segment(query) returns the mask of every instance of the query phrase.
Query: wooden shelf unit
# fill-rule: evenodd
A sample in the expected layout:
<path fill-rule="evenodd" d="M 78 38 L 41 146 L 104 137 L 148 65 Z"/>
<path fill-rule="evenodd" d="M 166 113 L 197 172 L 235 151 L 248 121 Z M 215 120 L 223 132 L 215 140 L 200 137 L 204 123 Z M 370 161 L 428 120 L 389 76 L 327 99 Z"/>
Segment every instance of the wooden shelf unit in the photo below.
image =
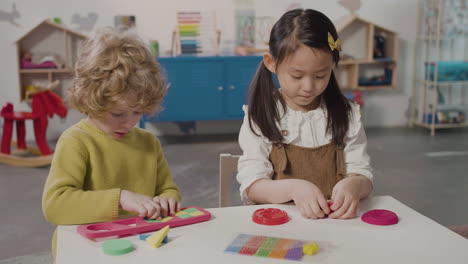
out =
<path fill-rule="evenodd" d="M 342 58 L 335 72 L 339 84 L 342 89 L 361 90 L 374 90 L 390 88 L 396 88 L 397 82 L 398 34 L 392 31 L 364 20 L 354 14 L 343 18 L 337 21 L 336 26 L 340 40 L 342 44 Z M 382 52 L 383 57 L 375 57 L 375 36 L 380 36 L 384 38 L 384 44 Z M 383 74 L 385 80 L 385 69 L 391 72 L 391 78 L 387 78 L 384 83 L 375 81 L 374 84 L 370 84 L 364 85 L 366 80 Z"/>
<path fill-rule="evenodd" d="M 468 123 L 466 122 L 462 123 L 452 124 L 434 124 L 434 125 L 436 129 L 453 128 L 459 128 L 468 127 Z M 415 124 L 421 127 L 424 127 L 428 129 L 431 129 L 433 125 L 431 124 L 421 122 L 417 121 L 415 121 Z"/>
<path fill-rule="evenodd" d="M 61 81 L 60 88 L 56 90 L 59 94 L 63 92 L 63 88 L 70 84 L 73 75 L 74 67 L 79 47 L 87 37 L 81 33 L 67 28 L 61 25 L 52 22 L 46 19 L 40 23 L 16 41 L 17 50 L 18 70 L 20 97 L 21 101 L 25 101 L 26 89 L 27 86 L 39 81 L 40 82 L 49 83 L 57 80 Z M 63 68 L 21 68 L 21 57 L 24 51 L 33 54 L 37 53 L 42 54 L 52 54 L 60 57 L 63 62 Z"/>
<path fill-rule="evenodd" d="M 437 129 L 459 128 L 468 127 L 466 116 L 468 112 L 467 98 L 468 80 L 454 78 L 456 70 L 443 68 L 443 63 L 448 63 L 468 61 L 467 42 L 468 30 L 465 23 L 459 20 L 460 17 L 466 17 L 466 7 L 456 7 L 456 2 L 444 0 L 418 0 L 417 35 L 415 39 L 414 58 L 414 82 L 411 100 L 411 107 L 409 123 L 410 127 L 423 127 L 430 131 L 431 136 L 434 136 Z M 438 120 L 439 112 L 452 113 L 460 112 L 464 112 L 465 120 L 460 122 L 444 123 Z"/>

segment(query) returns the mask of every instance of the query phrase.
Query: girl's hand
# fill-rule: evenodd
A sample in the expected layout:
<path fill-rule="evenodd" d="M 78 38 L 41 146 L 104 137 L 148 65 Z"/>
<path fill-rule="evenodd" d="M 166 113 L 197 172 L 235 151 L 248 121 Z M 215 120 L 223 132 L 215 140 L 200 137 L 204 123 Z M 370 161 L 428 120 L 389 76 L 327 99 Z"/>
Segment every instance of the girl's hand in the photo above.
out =
<path fill-rule="evenodd" d="M 294 201 L 296 205 L 299 209 L 303 217 L 315 219 L 324 217 L 331 212 L 330 211 L 328 204 L 324 196 L 318 187 L 312 183 L 308 181 L 302 180 L 296 180 L 293 184 L 292 189 L 293 191 L 291 196 Z"/>
<path fill-rule="evenodd" d="M 144 195 L 139 194 L 124 190 L 122 190 L 120 196 L 120 207 L 124 210 L 131 212 L 137 213 L 139 217 L 145 217 L 149 219 L 155 219 L 160 216 L 161 209 L 160 204 L 154 201 L 151 197 Z"/>
<path fill-rule="evenodd" d="M 155 196 L 153 199 L 153 201 L 159 204 L 161 209 L 161 211 L 160 215 L 163 217 L 174 214 L 179 211 L 180 211 L 181 205 L 177 200 L 173 198 L 169 198 L 165 197 Z"/>
<path fill-rule="evenodd" d="M 331 199 L 333 203 L 330 209 L 335 212 L 329 215 L 330 218 L 339 219 L 348 219 L 356 217 L 360 199 L 361 188 L 361 184 L 362 180 L 359 176 L 351 176 L 344 179 L 340 181 L 334 186 Z"/>

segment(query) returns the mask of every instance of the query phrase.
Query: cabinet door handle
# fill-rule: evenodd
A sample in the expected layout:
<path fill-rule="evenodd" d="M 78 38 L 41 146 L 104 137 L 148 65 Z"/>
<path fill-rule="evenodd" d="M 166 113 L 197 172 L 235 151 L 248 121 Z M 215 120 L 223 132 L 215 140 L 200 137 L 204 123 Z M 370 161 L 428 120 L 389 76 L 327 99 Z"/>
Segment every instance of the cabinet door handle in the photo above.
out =
<path fill-rule="evenodd" d="M 223 89 L 223 87 L 222 86 L 219 86 L 218 85 L 217 90 L 222 91 Z"/>
<path fill-rule="evenodd" d="M 230 85 L 229 88 L 231 90 L 235 90 L 235 86 L 234 85 Z"/>

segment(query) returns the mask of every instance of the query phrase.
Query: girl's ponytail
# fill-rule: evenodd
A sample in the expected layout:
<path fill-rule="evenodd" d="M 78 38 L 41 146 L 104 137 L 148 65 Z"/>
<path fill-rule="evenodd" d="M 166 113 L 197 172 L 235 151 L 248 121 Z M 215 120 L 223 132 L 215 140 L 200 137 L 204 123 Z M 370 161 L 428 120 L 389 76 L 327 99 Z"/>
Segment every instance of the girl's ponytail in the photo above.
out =
<path fill-rule="evenodd" d="M 284 108 L 285 104 L 273 80 L 272 73 L 267 68 L 263 62 L 261 62 L 253 79 L 249 88 L 248 115 L 250 130 L 256 135 L 260 136 L 257 131 L 253 130 L 252 121 L 258 126 L 262 135 L 266 137 L 271 141 L 275 143 L 280 143 L 283 141 L 283 137 L 276 124 L 276 122 L 280 119 L 277 104 L 278 99 Z"/>
<path fill-rule="evenodd" d="M 338 145 L 344 145 L 344 138 L 349 127 L 349 123 L 351 111 L 351 105 L 348 99 L 342 94 L 335 76 L 334 72 L 332 72 L 328 85 L 323 94 L 324 99 L 326 103 L 327 113 L 327 126 L 326 128 L 327 132 L 331 132 L 333 138 L 333 142 Z"/>

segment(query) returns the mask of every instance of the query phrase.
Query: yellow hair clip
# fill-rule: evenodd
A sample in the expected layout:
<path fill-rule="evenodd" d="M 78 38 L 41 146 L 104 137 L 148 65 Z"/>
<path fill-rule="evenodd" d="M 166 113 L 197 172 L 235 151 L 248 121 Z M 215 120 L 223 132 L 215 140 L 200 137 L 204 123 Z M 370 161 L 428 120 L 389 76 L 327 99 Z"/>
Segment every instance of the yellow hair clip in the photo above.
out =
<path fill-rule="evenodd" d="M 336 48 L 336 50 L 341 51 L 341 43 L 339 39 L 336 40 L 336 42 L 330 32 L 328 32 L 328 42 L 331 49 L 333 52 Z"/>

